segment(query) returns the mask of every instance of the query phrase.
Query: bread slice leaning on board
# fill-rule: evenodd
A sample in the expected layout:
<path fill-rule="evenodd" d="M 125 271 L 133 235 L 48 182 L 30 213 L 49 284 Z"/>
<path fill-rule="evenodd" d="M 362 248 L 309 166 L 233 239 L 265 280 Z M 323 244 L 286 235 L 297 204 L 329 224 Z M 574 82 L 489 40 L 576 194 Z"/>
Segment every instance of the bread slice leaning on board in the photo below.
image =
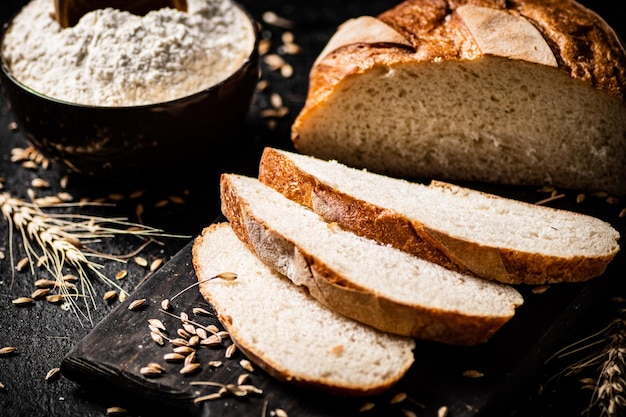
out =
<path fill-rule="evenodd" d="M 262 154 L 259 170 L 259 179 L 291 199 L 310 208 L 328 221 L 337 223 L 358 234 L 424 258 L 453 270 L 468 271 L 477 276 L 506 283 L 537 284 L 584 281 L 601 275 L 619 250 L 620 233 L 608 223 L 591 216 L 527 203 L 440 182 L 424 185 L 348 167 L 335 161 L 326 161 L 313 157 L 267 147 Z"/>
<path fill-rule="evenodd" d="M 221 192 L 222 210 L 237 235 L 264 262 L 286 276 L 297 285 L 304 286 L 311 295 L 329 308 L 353 319 L 387 332 L 450 344 L 469 345 L 485 342 L 513 316 L 516 308 L 523 303 L 522 297 L 513 287 L 454 272 L 396 249 L 359 236 L 325 220 L 307 208 L 291 200 L 254 178 L 224 173 L 221 178 Z"/>
<path fill-rule="evenodd" d="M 363 16 L 347 21 L 330 40 L 311 69 L 309 88 L 305 104 L 292 126 L 292 138 L 295 148 L 303 153 L 394 176 L 529 185 L 551 184 L 560 188 L 601 191 L 616 195 L 626 195 L 626 52 L 616 33 L 598 15 L 572 0 L 407 0 L 375 17 Z"/>
<path fill-rule="evenodd" d="M 327 309 L 288 280 L 261 262 L 236 236 L 227 222 L 208 226 L 194 242 L 192 250 L 193 261 L 202 294 L 211 304 L 236 345 L 249 358 L 277 379 L 345 395 L 372 395 L 388 389 L 407 372 L 414 360 L 415 342 L 411 339 L 384 333 L 345 317 Z M 226 272 L 234 272 L 238 277 L 233 281 L 211 278 Z"/>

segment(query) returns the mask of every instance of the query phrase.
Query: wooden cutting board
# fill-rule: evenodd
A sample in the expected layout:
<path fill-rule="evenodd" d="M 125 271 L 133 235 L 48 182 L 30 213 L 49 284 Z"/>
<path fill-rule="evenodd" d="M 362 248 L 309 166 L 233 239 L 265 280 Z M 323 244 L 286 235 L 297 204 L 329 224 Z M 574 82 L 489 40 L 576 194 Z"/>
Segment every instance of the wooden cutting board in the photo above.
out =
<path fill-rule="evenodd" d="M 202 369 L 196 374 L 184 376 L 179 373 L 182 365 L 164 362 L 163 355 L 172 351 L 172 344 L 159 345 L 151 339 L 148 319 L 157 318 L 163 322 L 170 337 L 175 338 L 182 321 L 177 316 L 183 311 L 193 320 L 203 325 L 213 324 L 221 327 L 215 317 L 193 315 L 193 308 L 211 309 L 194 287 L 172 300 L 172 317 L 160 310 L 162 300 L 173 296 L 197 281 L 191 262 L 191 242 L 167 264 L 151 277 L 88 334 L 64 359 L 61 367 L 64 375 L 85 385 L 109 387 L 136 399 L 141 398 L 146 407 L 155 405 L 169 408 L 190 416 L 270 416 L 272 410 L 284 409 L 289 417 L 322 416 L 402 416 L 407 409 L 420 416 L 435 416 L 442 406 L 447 407 L 449 416 L 460 417 L 496 415 L 507 407 L 540 372 L 547 359 L 597 303 L 606 301 L 606 295 L 613 291 L 624 268 L 624 256 L 620 253 L 603 276 L 587 283 L 554 285 L 543 293 L 534 293 L 530 287 L 519 287 L 526 301 L 513 318 L 488 343 L 473 347 L 458 347 L 419 341 L 415 350 L 416 361 L 406 376 L 389 392 L 373 398 L 346 399 L 294 388 L 276 381 L 258 368 L 250 373 L 248 383 L 263 390 L 262 394 L 243 397 L 228 396 L 194 405 L 194 398 L 218 390 L 214 387 L 192 386 L 191 381 L 209 381 L 226 384 L 235 383 L 240 375 L 248 372 L 241 367 L 242 354 L 237 352 L 230 358 L 225 357 L 229 339 L 219 347 L 199 349 L 197 356 Z M 151 362 L 157 362 L 165 368 L 165 373 L 159 378 L 146 378 L 139 370 Z M 134 311 L 129 310 L 130 303 L 139 299 L 146 299 L 144 308 Z M 394 404 L 392 398 L 399 393 L 407 393 L 407 400 Z M 208 366 L 208 361 L 222 361 L 223 365 L 217 368 Z M 369 402 L 375 407 L 365 413 L 361 408 Z M 478 371 L 481 377 L 469 377 L 466 371 Z"/>

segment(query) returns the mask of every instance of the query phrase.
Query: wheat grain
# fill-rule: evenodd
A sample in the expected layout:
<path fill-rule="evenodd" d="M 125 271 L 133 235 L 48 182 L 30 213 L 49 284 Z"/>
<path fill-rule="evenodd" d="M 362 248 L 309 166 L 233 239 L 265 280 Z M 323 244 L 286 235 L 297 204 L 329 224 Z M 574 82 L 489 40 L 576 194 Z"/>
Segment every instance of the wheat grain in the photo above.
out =
<path fill-rule="evenodd" d="M 45 381 L 49 381 L 48 382 L 56 380 L 60 375 L 60 368 L 56 367 L 51 369 L 47 372 L 47 373 L 45 377 Z"/>
<path fill-rule="evenodd" d="M 6 346 L 1 348 L 0 349 L 0 357 L 4 357 L 13 355 L 17 353 L 17 348 L 16 348 L 12 346 Z"/>

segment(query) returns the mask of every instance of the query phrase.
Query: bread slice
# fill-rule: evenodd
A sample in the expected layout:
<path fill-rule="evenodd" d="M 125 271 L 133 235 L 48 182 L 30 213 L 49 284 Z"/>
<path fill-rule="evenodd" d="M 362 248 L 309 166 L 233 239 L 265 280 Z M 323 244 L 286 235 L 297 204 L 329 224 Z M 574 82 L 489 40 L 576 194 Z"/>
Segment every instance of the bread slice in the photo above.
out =
<path fill-rule="evenodd" d="M 523 303 L 522 297 L 513 287 L 450 271 L 440 266 L 362 237 L 324 220 L 307 208 L 286 198 L 281 194 L 253 178 L 223 173 L 221 182 L 222 211 L 230 221 L 234 231 L 263 261 L 291 279 L 295 284 L 305 286 L 312 296 L 335 311 L 384 331 L 402 335 L 452 344 L 469 345 L 485 342 L 514 315 L 515 308 Z"/>
<path fill-rule="evenodd" d="M 560 188 L 603 191 L 618 195 L 626 194 L 626 52 L 617 35 L 599 16 L 572 0 L 544 0 L 510 1 L 492 0 L 454 1 L 409 0 L 379 15 L 379 24 L 373 24 L 370 18 L 359 18 L 342 25 L 311 69 L 309 88 L 305 104 L 292 126 L 292 142 L 299 152 L 394 176 L 448 180 L 465 180 L 524 185 L 552 184 Z M 399 35 L 405 41 L 394 41 Z"/>
<path fill-rule="evenodd" d="M 578 213 L 525 203 L 435 181 L 429 186 L 351 168 L 334 161 L 325 161 L 312 157 L 266 147 L 260 163 L 259 179 L 297 202 L 311 208 L 328 221 L 335 222 L 359 234 L 437 263 L 453 270 L 468 271 L 478 276 L 507 283 L 537 284 L 582 281 L 601 275 L 619 250 L 619 233 L 609 224 L 596 218 Z"/>
<path fill-rule="evenodd" d="M 201 293 L 214 308 L 220 320 L 228 331 L 237 347 L 250 359 L 278 379 L 346 395 L 366 395 L 378 393 L 390 387 L 407 372 L 414 359 L 414 340 L 381 332 L 331 311 L 300 290 L 288 280 L 266 266 L 236 237 L 227 222 L 208 226 L 195 241 L 193 247 L 193 265 L 199 280 Z M 208 279 L 224 272 L 234 272 L 237 276 L 236 280 Z"/>

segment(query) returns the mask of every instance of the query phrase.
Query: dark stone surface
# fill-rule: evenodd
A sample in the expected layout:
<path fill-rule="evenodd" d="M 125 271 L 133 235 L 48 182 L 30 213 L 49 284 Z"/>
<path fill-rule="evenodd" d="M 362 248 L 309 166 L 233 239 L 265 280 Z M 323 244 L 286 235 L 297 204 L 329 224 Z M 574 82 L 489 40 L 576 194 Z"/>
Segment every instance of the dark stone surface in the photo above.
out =
<path fill-rule="evenodd" d="M 138 202 L 146 208 L 142 218 L 144 223 L 188 238 L 163 238 L 164 245 L 152 244 L 141 255 L 150 260 L 158 258 L 170 259 L 219 214 L 217 180 L 220 170 L 254 175 L 260 150 L 266 145 L 289 148 L 289 126 L 304 102 L 310 65 L 338 24 L 351 17 L 367 14 L 375 15 L 396 4 L 390 1 L 256 1 L 241 1 L 259 21 L 264 11 L 270 10 L 295 22 L 294 32 L 297 43 L 303 47 L 304 53 L 286 58 L 295 67 L 295 75 L 287 80 L 263 66 L 263 77 L 270 82 L 267 91 L 257 94 L 246 125 L 241 133 L 249 136 L 250 146 L 220 158 L 219 164 L 209 165 L 203 175 L 182 177 L 171 171 L 172 182 L 147 185 L 112 183 L 71 176 L 67 190 L 76 199 L 105 197 L 113 193 L 129 194 L 139 188 L 146 189 L 141 199 L 128 199 L 111 206 L 83 209 L 94 215 L 127 217 L 132 221 L 138 220 L 135 214 Z M 58 416 L 75 417 L 105 416 L 107 406 L 126 406 L 134 416 L 176 415 L 163 410 L 151 408 L 137 398 L 124 398 L 122 394 L 93 386 L 83 386 L 63 377 L 47 382 L 44 377 L 50 369 L 60 366 L 62 360 L 93 328 L 92 324 L 79 321 L 72 314 L 42 300 L 31 307 L 17 308 L 10 303 L 13 298 L 30 294 L 34 277 L 27 273 L 17 273 L 12 278 L 10 253 L 12 248 L 16 259 L 23 257 L 23 249 L 15 235 L 10 245 L 8 224 L 0 220 L 0 249 L 6 256 L 0 262 L 0 346 L 16 346 L 18 353 L 9 357 L 0 357 L 0 380 L 6 387 L 0 394 L 0 416 Z M 509 416 L 579 415 L 588 404 L 589 394 L 582 391 L 576 379 L 552 379 L 566 364 L 550 364 L 529 384 L 520 387 L 518 398 L 507 406 Z M 30 181 L 37 176 L 49 180 L 52 186 L 49 190 L 37 191 L 39 195 L 51 195 L 61 190 L 57 184 L 66 171 L 54 164 L 47 170 L 30 171 L 10 161 L 12 148 L 29 146 L 22 131 L 8 129 L 13 117 L 5 101 L 0 100 L 0 177 L 5 178 L 3 190 L 15 197 L 26 199 Z M 575 322 L 567 337 L 560 342 L 563 346 L 602 327 L 615 313 L 607 298 L 600 299 L 589 319 Z M 292 112 L 279 121 L 275 129 L 268 129 L 265 122 L 257 116 L 259 110 L 269 106 L 269 95 L 273 92 L 280 93 Z M 149 271 L 130 262 L 125 265 L 106 261 L 104 272 L 111 276 L 124 267 L 129 270 L 129 275 L 122 283 L 130 292 L 149 275 Z M 583 3 L 599 12 L 621 34 L 626 20 L 623 9 L 614 9 L 615 3 L 587 1 Z M 98 245 L 101 251 L 109 253 L 130 253 L 142 243 L 134 238 L 116 239 Z M 103 302 L 98 298 L 91 314 L 94 325 L 106 318 L 116 305 Z M 1 0 L 0 19 L 5 22 L 26 2 L 15 0 Z M 187 202 L 183 205 L 171 203 L 160 209 L 157 203 L 173 195 L 182 196 Z M 278 41 L 281 29 L 265 28 L 262 34 Z M 108 288 L 96 281 L 93 286 L 100 297 Z M 616 207 L 609 214 L 615 217 L 620 207 Z M 617 294 L 624 296 L 623 285 Z M 596 210 L 590 202 L 589 211 Z M 168 170 L 166 166 L 154 169 Z"/>

